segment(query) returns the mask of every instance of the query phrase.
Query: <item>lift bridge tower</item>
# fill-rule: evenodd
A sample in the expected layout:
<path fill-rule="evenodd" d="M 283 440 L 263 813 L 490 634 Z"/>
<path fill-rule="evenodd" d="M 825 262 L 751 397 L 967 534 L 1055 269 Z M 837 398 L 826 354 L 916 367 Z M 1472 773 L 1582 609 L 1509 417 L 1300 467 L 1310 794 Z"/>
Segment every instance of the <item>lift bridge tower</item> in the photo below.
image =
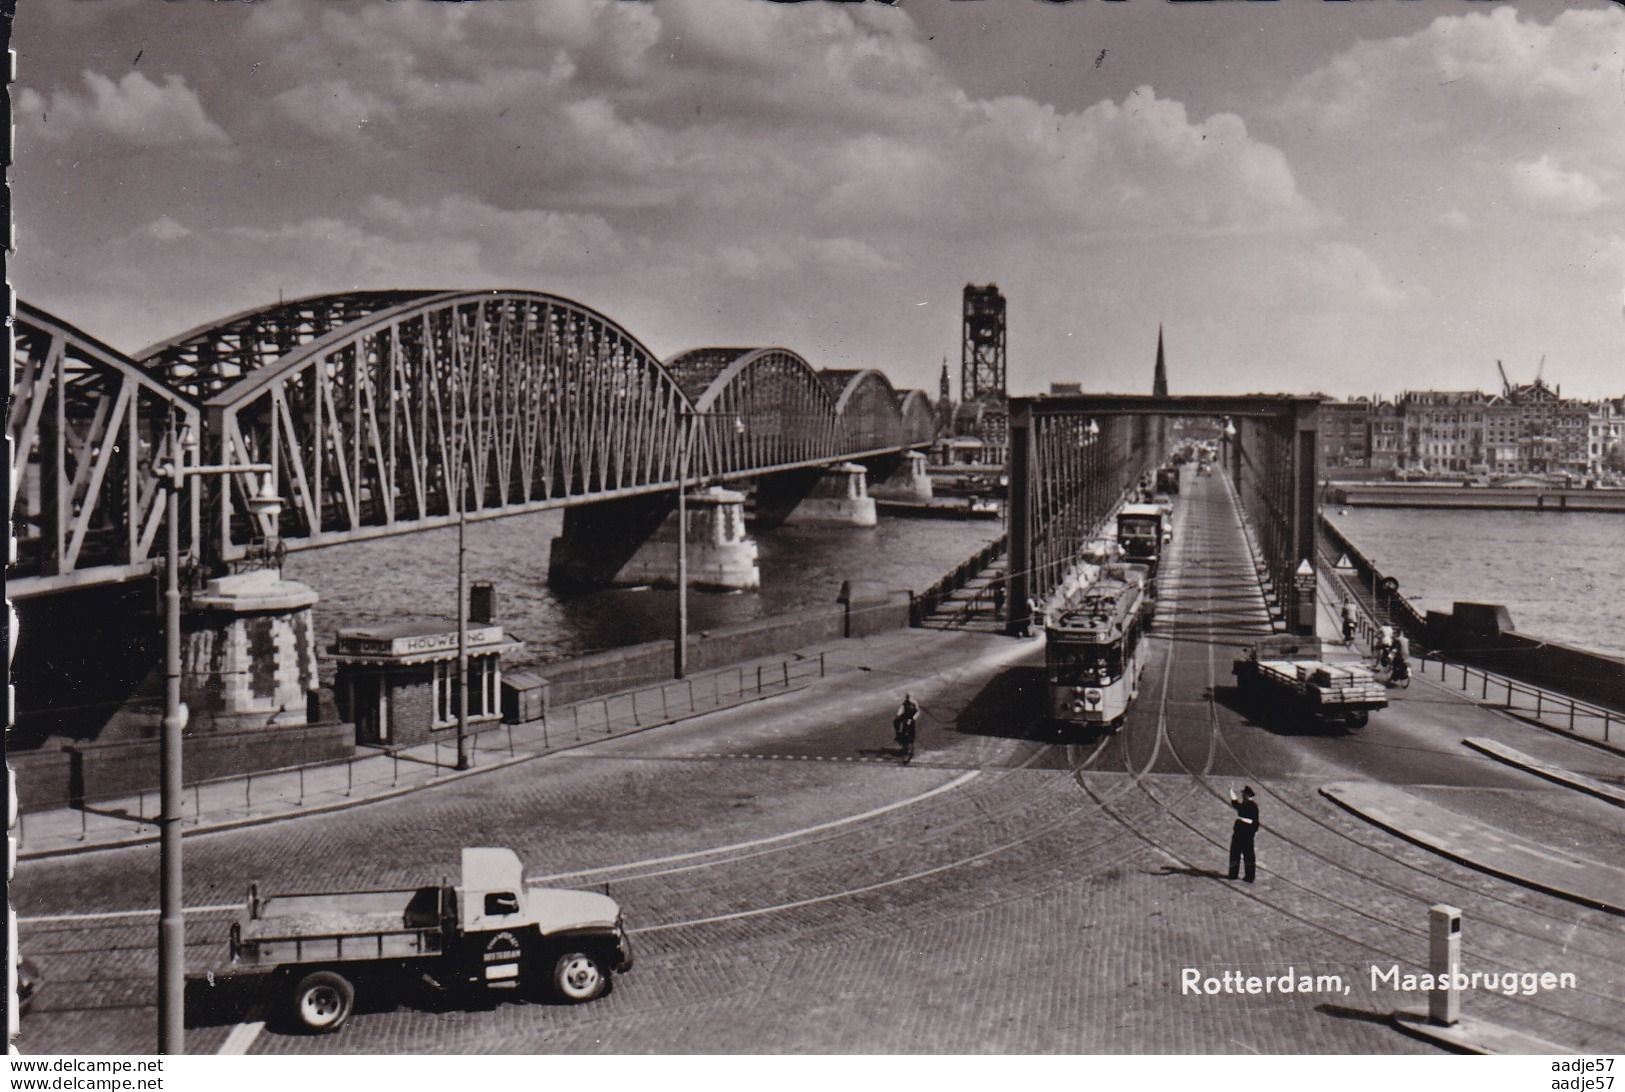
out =
<path fill-rule="evenodd" d="M 962 337 L 961 401 L 967 403 L 989 397 L 1002 401 L 1007 397 L 1006 374 L 1006 300 L 994 284 L 982 286 L 967 284 L 964 290 Z"/>

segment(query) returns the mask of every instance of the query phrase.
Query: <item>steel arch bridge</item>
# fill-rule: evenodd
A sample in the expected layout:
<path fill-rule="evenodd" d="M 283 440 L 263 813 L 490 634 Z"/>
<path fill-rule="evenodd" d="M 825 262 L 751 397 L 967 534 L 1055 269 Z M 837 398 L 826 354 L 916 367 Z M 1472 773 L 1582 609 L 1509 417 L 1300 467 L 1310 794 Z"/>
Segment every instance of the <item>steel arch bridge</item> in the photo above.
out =
<path fill-rule="evenodd" d="M 270 464 L 284 505 L 278 532 L 288 550 L 404 533 L 455 522 L 460 506 L 472 520 L 677 489 L 680 434 L 688 417 L 694 436 L 686 482 L 722 481 L 898 453 L 931 443 L 935 424 L 923 391 L 896 391 L 877 370 L 820 372 L 784 348 L 700 348 L 661 362 L 637 338 L 599 312 L 560 296 L 524 290 L 402 291 L 315 296 L 240 313 L 151 347 L 132 360 L 42 312 L 20 304 L 13 358 L 13 525 L 24 542 L 12 582 L 14 599 L 77 584 L 110 583 L 150 573 L 160 554 L 161 508 L 153 465 L 167 458 L 164 436 L 190 427 L 206 462 L 229 465 Z M 215 568 L 241 558 L 266 531 L 247 510 L 251 480 L 231 476 L 201 478 L 183 537 L 198 561 Z"/>

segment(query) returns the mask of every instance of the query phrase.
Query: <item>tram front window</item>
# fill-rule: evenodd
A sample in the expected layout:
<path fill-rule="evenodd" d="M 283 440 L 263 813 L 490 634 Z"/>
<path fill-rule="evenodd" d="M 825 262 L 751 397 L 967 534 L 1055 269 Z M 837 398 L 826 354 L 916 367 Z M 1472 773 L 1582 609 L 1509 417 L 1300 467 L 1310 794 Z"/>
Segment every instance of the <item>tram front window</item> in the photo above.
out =
<path fill-rule="evenodd" d="M 1060 685 L 1104 685 L 1114 680 L 1122 674 L 1122 655 L 1120 645 L 1067 645 L 1051 641 L 1048 652 L 1049 683 Z"/>

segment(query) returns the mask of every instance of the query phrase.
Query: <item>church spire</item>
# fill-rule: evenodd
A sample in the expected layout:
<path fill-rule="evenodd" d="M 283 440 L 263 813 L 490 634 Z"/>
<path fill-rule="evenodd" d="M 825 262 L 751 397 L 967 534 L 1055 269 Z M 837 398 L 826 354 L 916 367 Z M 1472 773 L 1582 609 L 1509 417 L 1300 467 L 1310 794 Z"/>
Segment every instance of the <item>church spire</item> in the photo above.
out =
<path fill-rule="evenodd" d="M 1162 326 L 1159 324 L 1158 338 L 1153 389 L 1153 395 L 1157 397 L 1168 397 L 1168 390 L 1164 351 Z"/>

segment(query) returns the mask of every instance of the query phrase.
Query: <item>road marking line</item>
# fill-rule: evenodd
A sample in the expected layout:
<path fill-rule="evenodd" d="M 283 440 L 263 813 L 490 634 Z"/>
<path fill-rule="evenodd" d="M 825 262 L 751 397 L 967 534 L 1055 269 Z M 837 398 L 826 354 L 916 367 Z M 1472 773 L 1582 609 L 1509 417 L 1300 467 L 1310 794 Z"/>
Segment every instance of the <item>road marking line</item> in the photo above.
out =
<path fill-rule="evenodd" d="M 658 865 L 751 848 L 783 841 L 865 820 L 906 807 L 960 787 L 981 775 L 981 771 L 974 770 L 924 793 L 850 816 L 779 834 L 723 846 L 615 865 L 526 878 L 528 882 L 547 882 Z"/>
<path fill-rule="evenodd" d="M 264 1021 L 254 1021 L 236 1025 L 216 1053 L 220 1055 L 238 1055 L 245 1054 L 265 1027 Z"/>
<path fill-rule="evenodd" d="M 16 918 L 17 924 L 29 924 L 126 918 L 157 916 L 160 912 L 157 908 L 120 911 L 93 912 L 21 917 Z M 184 907 L 185 914 L 200 914 L 241 911 L 242 904 Z"/>

